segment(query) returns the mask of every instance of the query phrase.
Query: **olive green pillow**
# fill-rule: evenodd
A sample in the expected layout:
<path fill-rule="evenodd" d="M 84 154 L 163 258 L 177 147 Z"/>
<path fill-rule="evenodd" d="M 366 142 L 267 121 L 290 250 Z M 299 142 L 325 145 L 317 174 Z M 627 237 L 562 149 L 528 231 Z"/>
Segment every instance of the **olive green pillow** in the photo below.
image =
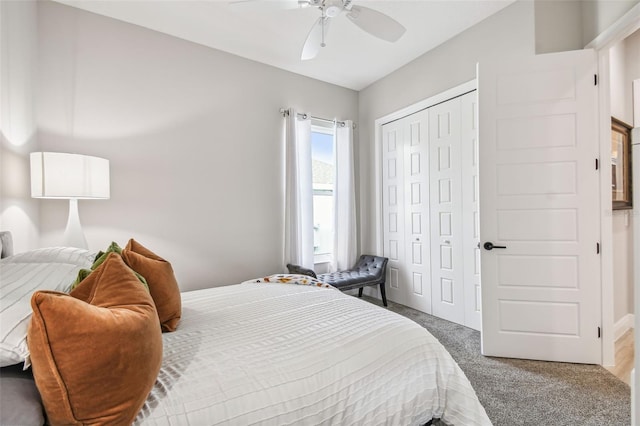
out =
<path fill-rule="evenodd" d="M 122 257 L 122 249 L 116 242 L 112 242 L 104 252 L 99 250 L 90 269 L 83 269 L 79 270 L 76 280 L 71 284 L 70 291 L 76 288 L 91 272 L 96 270 L 104 261 L 108 257 L 109 253 L 116 253 Z M 138 279 L 147 289 L 149 288 L 146 279 L 136 271 L 132 269 L 134 273 Z"/>

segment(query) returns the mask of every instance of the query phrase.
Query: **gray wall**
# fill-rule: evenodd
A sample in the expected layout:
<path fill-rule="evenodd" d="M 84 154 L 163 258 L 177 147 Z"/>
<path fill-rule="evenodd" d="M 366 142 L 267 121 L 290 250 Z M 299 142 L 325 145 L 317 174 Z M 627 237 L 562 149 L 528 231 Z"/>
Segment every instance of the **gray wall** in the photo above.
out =
<path fill-rule="evenodd" d="M 589 43 L 638 3 L 638 0 L 535 0 L 536 53 L 546 53 L 581 49 Z"/>
<path fill-rule="evenodd" d="M 640 0 L 582 0 L 582 41 L 585 46 L 613 24 L 622 16 L 637 4 Z"/>
<path fill-rule="evenodd" d="M 567 0 L 541 1 L 539 0 L 535 2 L 535 50 L 537 54 L 581 49 L 586 44 L 582 42 L 582 6 L 584 2 L 581 0 Z"/>
<path fill-rule="evenodd" d="M 38 243 L 39 203 L 30 197 L 29 153 L 37 147 L 37 129 L 35 115 L 35 96 L 34 75 L 37 68 L 37 3 L 32 1 L 0 1 L 0 170 L 0 229 L 12 231 L 15 251 L 20 252 L 36 247 Z"/>
<path fill-rule="evenodd" d="M 39 59 L 38 138 L 42 150 L 76 152 L 108 158 L 111 166 L 111 200 L 99 201 L 80 201 L 80 217 L 91 249 L 103 248 L 112 240 L 123 244 L 132 236 L 172 262 L 182 290 L 236 283 L 246 279 L 282 271 L 283 257 L 284 178 L 283 121 L 278 108 L 292 106 L 317 116 L 357 119 L 357 92 L 284 71 L 146 29 L 51 2 L 39 4 Z M 66 222 L 66 201 L 41 200 L 41 245 L 58 244 Z"/>

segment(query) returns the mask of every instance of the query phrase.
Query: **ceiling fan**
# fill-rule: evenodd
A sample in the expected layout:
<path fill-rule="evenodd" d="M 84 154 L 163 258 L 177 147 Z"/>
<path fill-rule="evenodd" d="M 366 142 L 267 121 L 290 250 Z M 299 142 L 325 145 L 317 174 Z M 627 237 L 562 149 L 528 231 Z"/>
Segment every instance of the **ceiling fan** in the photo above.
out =
<path fill-rule="evenodd" d="M 391 42 L 397 41 L 406 31 L 405 27 L 389 16 L 376 10 L 367 7 L 354 5 L 352 0 L 283 0 L 272 3 L 277 3 L 284 8 L 293 8 L 316 7 L 321 11 L 321 15 L 310 30 L 302 49 L 301 60 L 309 60 L 317 56 L 321 47 L 326 47 L 326 38 L 333 18 L 345 12 L 348 19 L 364 31 L 378 38 Z M 231 4 L 248 4 L 257 0 L 233 0 Z"/>

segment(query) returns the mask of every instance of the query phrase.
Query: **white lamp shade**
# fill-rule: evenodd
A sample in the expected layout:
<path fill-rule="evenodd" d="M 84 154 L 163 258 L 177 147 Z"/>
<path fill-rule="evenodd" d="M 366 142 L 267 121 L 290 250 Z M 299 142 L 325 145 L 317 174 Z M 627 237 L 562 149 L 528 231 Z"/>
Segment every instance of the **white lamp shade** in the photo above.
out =
<path fill-rule="evenodd" d="M 109 170 L 109 160 L 97 157 L 65 153 L 41 152 L 30 153 L 31 175 L 31 194 L 33 198 L 87 199 L 108 199 L 110 195 Z"/>

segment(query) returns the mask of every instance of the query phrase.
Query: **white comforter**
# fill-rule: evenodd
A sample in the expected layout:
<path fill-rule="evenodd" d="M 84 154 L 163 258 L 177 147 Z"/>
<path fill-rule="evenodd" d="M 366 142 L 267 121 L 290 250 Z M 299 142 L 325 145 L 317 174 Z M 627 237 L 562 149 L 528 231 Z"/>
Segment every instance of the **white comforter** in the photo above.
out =
<path fill-rule="evenodd" d="M 175 425 L 322 425 L 420 425 L 436 417 L 451 425 L 491 425 L 490 421 L 463 372 L 438 341 L 423 328 L 406 318 L 333 289 L 281 284 L 245 284 L 182 293 L 183 312 L 178 331 L 164 334 L 164 360 L 157 382 L 137 419 L 136 424 Z"/>

